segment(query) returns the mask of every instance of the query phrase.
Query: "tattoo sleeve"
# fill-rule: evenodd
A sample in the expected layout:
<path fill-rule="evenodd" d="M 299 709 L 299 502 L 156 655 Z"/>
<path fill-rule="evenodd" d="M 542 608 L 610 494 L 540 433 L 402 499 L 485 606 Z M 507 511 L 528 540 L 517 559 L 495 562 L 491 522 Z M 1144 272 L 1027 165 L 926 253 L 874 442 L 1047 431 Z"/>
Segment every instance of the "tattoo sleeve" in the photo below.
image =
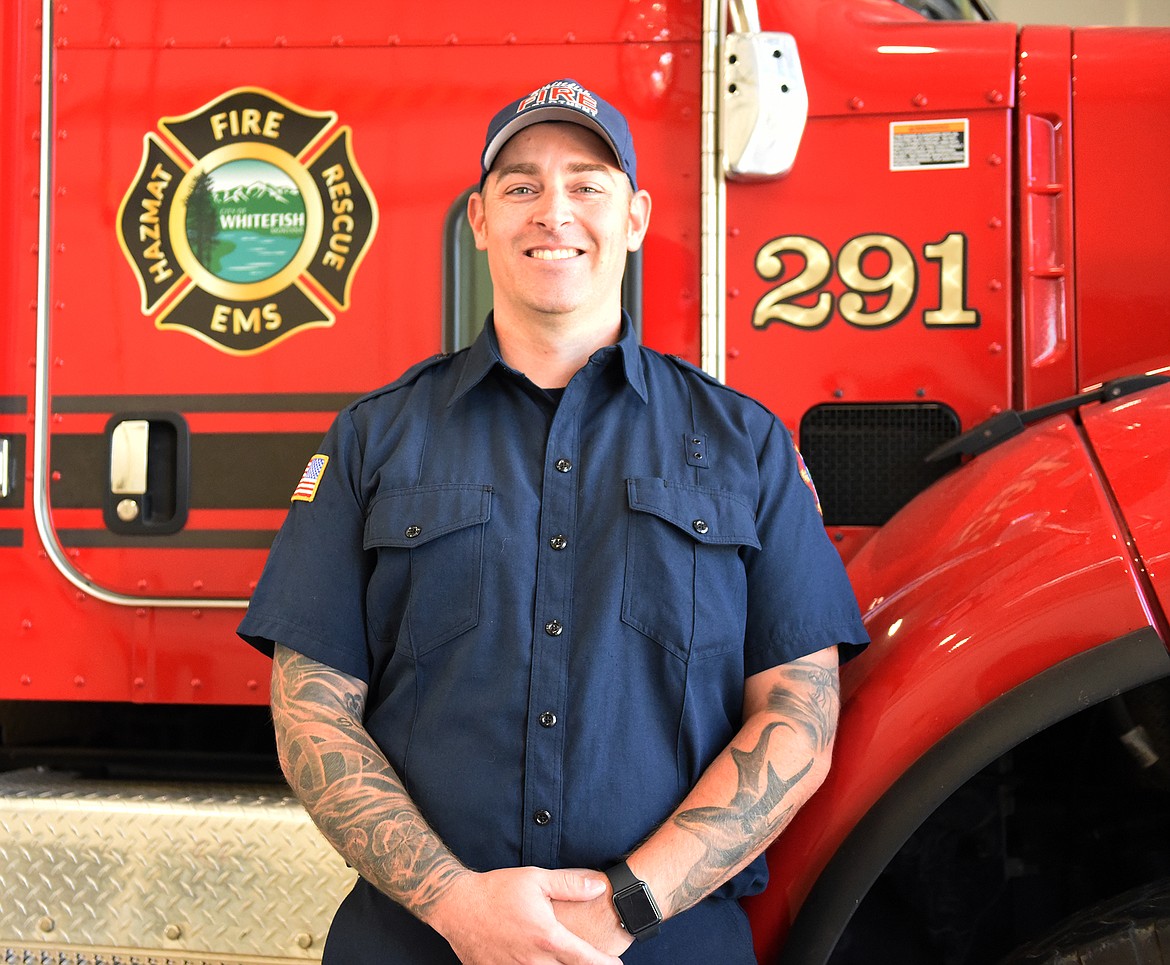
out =
<path fill-rule="evenodd" d="M 764 723 L 752 747 L 739 747 L 734 740 L 728 751 L 738 777 L 735 792 L 726 804 L 697 806 L 678 811 L 671 819 L 675 825 L 698 838 L 703 851 L 671 898 L 673 909 L 678 912 L 698 902 L 763 850 L 783 829 L 823 779 L 834 737 L 839 706 L 838 672 L 809 657 L 784 666 L 767 695 Z M 818 762 L 823 763 L 816 777 L 810 777 Z"/>
<path fill-rule="evenodd" d="M 319 829 L 355 870 L 382 891 L 422 917 L 455 878 L 467 870 L 451 854 L 418 811 L 400 779 L 361 723 L 366 685 L 279 645 L 273 665 L 271 700 L 279 757 L 285 777 Z"/>

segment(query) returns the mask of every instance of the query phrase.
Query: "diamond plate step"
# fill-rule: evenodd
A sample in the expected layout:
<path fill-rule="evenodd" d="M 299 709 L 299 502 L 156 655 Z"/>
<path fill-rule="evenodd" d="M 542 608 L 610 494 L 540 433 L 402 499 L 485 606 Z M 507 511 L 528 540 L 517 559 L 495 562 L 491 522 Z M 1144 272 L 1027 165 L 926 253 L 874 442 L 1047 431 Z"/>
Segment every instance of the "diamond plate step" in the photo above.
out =
<path fill-rule="evenodd" d="M 196 786 L 87 781 L 33 771 L 15 771 L 0 777 L 0 962 L 81 964 L 155 961 L 177 965 L 319 961 L 332 914 L 355 877 L 319 834 L 292 794 L 272 786 Z"/>

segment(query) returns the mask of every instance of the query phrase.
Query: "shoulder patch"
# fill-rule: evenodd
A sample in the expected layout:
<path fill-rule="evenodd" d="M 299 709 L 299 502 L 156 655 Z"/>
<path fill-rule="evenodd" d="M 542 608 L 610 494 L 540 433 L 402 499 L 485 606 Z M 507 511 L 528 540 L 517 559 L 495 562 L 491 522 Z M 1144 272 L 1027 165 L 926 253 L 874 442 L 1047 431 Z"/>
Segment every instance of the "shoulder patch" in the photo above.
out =
<path fill-rule="evenodd" d="M 811 493 L 815 503 L 818 514 L 823 517 L 823 512 L 820 500 L 811 475 L 799 449 L 794 442 L 793 447 L 796 457 L 798 468 L 799 476 Z"/>
<path fill-rule="evenodd" d="M 317 490 L 329 461 L 329 456 L 322 454 L 315 454 L 310 460 L 291 497 L 291 501 L 299 501 L 312 502 L 315 497 Z"/>

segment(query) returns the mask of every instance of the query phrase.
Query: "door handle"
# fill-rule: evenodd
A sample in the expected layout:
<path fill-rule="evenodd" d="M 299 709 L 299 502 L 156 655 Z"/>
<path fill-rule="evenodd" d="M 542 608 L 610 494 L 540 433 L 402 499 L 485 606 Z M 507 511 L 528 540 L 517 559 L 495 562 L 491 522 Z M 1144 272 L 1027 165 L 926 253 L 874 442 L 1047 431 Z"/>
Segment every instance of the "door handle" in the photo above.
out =
<path fill-rule="evenodd" d="M 189 501 L 189 431 L 185 420 L 176 413 L 129 413 L 114 415 L 106 426 L 109 448 L 109 477 L 103 505 L 103 514 L 107 527 L 113 531 L 129 535 L 170 534 L 182 529 L 186 521 Z"/>
<path fill-rule="evenodd" d="M 114 495 L 142 495 L 146 493 L 150 422 L 144 419 L 119 421 L 112 429 L 110 448 L 110 489 Z"/>

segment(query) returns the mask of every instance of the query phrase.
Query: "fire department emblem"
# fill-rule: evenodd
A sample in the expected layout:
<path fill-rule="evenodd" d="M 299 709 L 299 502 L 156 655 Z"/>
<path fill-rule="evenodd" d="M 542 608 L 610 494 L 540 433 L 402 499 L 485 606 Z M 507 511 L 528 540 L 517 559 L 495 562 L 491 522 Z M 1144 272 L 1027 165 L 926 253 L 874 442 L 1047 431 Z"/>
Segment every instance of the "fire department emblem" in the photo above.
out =
<path fill-rule="evenodd" d="M 158 131 L 145 134 L 142 164 L 119 209 L 117 224 L 118 240 L 137 278 L 143 315 L 154 315 L 157 328 L 183 330 L 230 354 L 243 355 L 257 353 L 302 330 L 334 324 L 336 311 L 348 309 L 354 275 L 375 234 L 378 217 L 375 201 L 353 157 L 350 128 L 336 126 L 337 114 L 307 111 L 266 90 L 238 87 L 188 115 L 161 118 Z"/>

